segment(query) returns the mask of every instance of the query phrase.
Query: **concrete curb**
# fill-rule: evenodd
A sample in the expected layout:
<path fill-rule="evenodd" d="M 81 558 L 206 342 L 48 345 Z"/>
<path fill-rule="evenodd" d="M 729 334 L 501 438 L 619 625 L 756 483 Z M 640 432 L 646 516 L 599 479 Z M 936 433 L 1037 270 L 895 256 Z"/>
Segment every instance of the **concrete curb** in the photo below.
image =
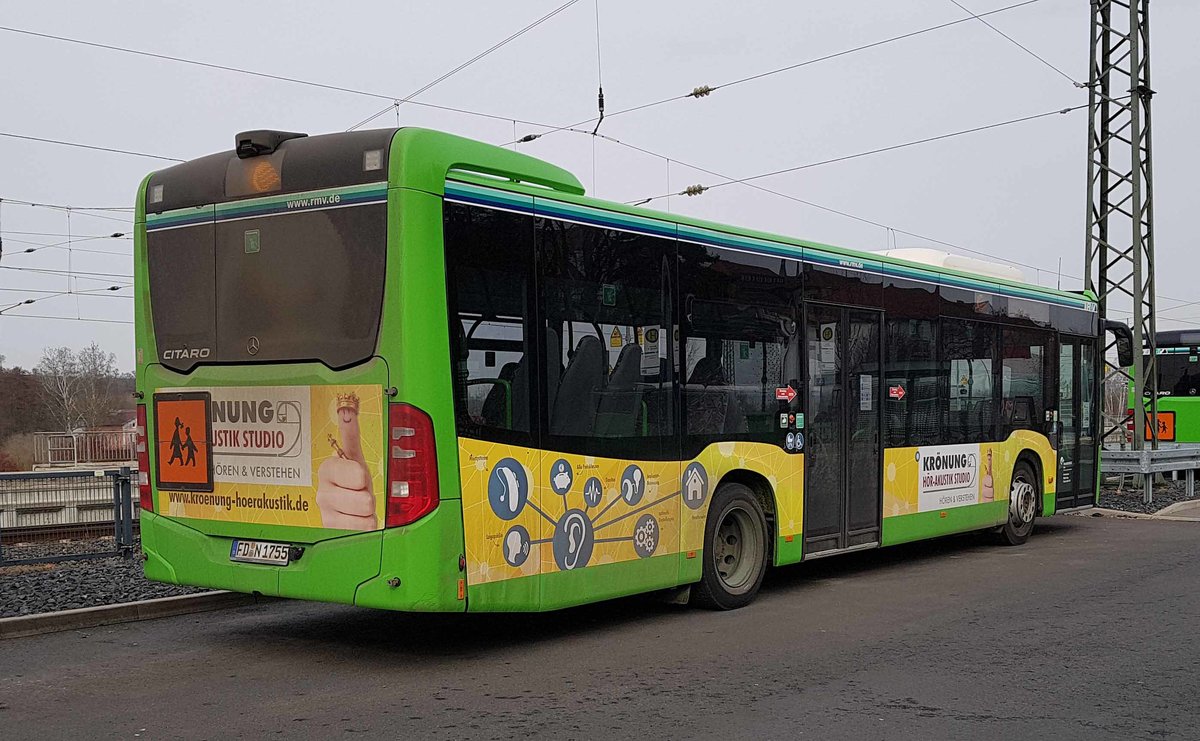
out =
<path fill-rule="evenodd" d="M 1080 516 L 1089 517 L 1098 514 L 1105 517 L 1137 519 L 1153 519 L 1155 515 L 1096 507 L 1091 508 L 1070 513 Z"/>
<path fill-rule="evenodd" d="M 1185 517 L 1173 516 L 1169 514 L 1180 504 L 1190 504 L 1194 505 L 1194 501 L 1171 505 L 1153 514 L 1141 513 L 1095 507 L 1085 510 L 1069 513 L 1080 516 L 1093 516 L 1097 514 L 1107 517 L 1133 519 L 1149 519 L 1184 522 L 1200 522 L 1200 517 Z"/>
<path fill-rule="evenodd" d="M 255 595 L 224 591 L 214 591 L 202 593 L 145 600 L 141 601 L 67 610 L 56 612 L 6 618 L 0 618 L 0 640 L 71 630 L 195 613 L 253 604 L 259 600 Z"/>
<path fill-rule="evenodd" d="M 1183 510 L 1196 510 L 1200 511 L 1200 502 L 1194 499 L 1175 503 L 1156 512 L 1154 516 L 1162 518 L 1168 517 L 1186 521 L 1191 521 L 1200 520 L 1200 518 L 1177 516 L 1173 513 Z"/>

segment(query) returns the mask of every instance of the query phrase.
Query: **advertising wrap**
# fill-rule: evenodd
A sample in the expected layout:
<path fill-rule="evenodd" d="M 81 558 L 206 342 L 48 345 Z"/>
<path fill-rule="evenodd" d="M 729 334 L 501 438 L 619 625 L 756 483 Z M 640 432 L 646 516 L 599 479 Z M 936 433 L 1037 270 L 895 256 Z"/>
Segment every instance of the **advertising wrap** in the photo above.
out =
<path fill-rule="evenodd" d="M 944 511 L 954 508 L 1001 501 L 1007 498 L 1009 473 L 1018 453 L 1023 449 L 1045 446 L 1044 437 L 1040 439 L 1032 433 L 1018 431 L 1008 441 L 886 449 L 884 462 L 883 513 L 885 518 L 916 513 Z M 1053 483 L 1051 479 L 1046 482 L 1047 487 Z"/>
<path fill-rule="evenodd" d="M 170 516 L 223 521 L 355 530 L 375 530 L 382 526 L 385 502 L 384 400 L 382 387 L 366 385 L 231 387 L 166 389 L 154 394 L 157 510 Z"/>
<path fill-rule="evenodd" d="M 467 576 L 469 584 L 478 584 L 670 555 L 702 549 L 706 520 L 715 484 L 730 470 L 744 468 L 761 472 L 780 497 L 775 523 L 780 537 L 802 533 L 803 455 L 790 454 L 778 445 L 749 442 L 723 442 L 709 445 L 692 461 L 665 461 L 618 459 L 545 451 L 459 437 Z"/>

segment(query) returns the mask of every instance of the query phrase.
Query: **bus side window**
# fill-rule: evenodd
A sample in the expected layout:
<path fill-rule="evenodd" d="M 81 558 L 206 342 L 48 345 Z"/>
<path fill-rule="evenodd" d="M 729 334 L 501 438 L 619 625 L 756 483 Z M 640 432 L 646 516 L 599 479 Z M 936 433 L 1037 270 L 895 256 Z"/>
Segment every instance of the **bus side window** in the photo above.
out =
<path fill-rule="evenodd" d="M 799 411 L 801 403 L 778 400 L 775 390 L 790 386 L 797 392 L 802 391 L 801 343 L 796 302 L 800 298 L 801 263 L 793 260 L 753 255 L 681 242 L 682 349 L 683 357 L 680 375 L 686 436 L 685 455 L 693 455 L 713 440 L 748 440 L 780 444 L 780 414 Z"/>
<path fill-rule="evenodd" d="M 937 357 L 937 321 L 926 319 L 889 319 L 887 323 L 886 348 L 887 388 L 897 390 L 887 396 L 885 404 L 886 445 L 894 447 L 936 444 L 941 436 L 942 397 L 939 386 L 941 377 Z"/>
<path fill-rule="evenodd" d="M 456 417 L 460 436 L 514 443 L 528 442 L 532 418 L 530 386 L 533 354 L 527 307 L 532 273 L 533 247 L 533 217 L 447 202 L 444 208 L 444 233 L 447 273 L 448 306 Z"/>
<path fill-rule="evenodd" d="M 672 454 L 670 438 L 674 430 L 674 383 L 668 330 L 672 322 L 674 241 L 539 217 L 537 224 L 538 299 L 549 350 L 545 358 L 547 382 L 546 446 L 559 450 L 613 457 L 663 458 Z"/>
<path fill-rule="evenodd" d="M 1047 391 L 1045 381 L 1053 371 L 1049 351 L 1050 335 L 1045 331 L 1017 328 L 1003 328 L 1002 333 L 1003 361 L 1002 366 L 1002 412 L 1001 417 L 1004 438 L 1015 429 L 1043 430 Z"/>
<path fill-rule="evenodd" d="M 969 320 L 943 319 L 941 323 L 943 352 L 942 369 L 949 379 L 944 430 L 947 443 L 968 443 L 995 440 L 996 394 L 995 364 L 998 326 Z"/>

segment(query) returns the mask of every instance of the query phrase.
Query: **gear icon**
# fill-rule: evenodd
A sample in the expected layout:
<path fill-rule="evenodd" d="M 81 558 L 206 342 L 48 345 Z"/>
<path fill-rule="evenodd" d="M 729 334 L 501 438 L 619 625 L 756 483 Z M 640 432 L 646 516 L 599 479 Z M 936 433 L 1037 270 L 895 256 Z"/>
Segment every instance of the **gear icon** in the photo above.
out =
<path fill-rule="evenodd" d="M 656 549 L 658 540 L 659 526 L 653 515 L 647 514 L 641 517 L 635 527 L 632 539 L 635 551 L 641 557 L 645 558 L 651 556 Z"/>

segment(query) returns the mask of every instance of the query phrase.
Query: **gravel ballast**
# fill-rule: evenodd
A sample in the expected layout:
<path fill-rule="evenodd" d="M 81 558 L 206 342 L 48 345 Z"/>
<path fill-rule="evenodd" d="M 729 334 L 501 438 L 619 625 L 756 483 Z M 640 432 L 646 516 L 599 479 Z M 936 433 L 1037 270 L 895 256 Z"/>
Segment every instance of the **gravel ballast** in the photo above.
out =
<path fill-rule="evenodd" d="M 44 564 L 31 564 L 0 567 L 0 618 L 35 614 L 201 592 L 208 590 L 157 583 L 144 579 L 139 545 L 134 547 L 134 558 L 126 559 L 118 556 Z M 70 552 L 79 553 L 111 549 L 111 541 L 107 544 L 83 541 L 22 546 L 21 558 Z"/>
<path fill-rule="evenodd" d="M 1169 477 L 1164 481 L 1156 481 L 1153 486 L 1153 502 L 1149 504 L 1143 503 L 1143 491 L 1140 487 L 1134 488 L 1131 483 L 1135 476 L 1127 476 L 1124 490 L 1118 493 L 1116 481 L 1104 482 L 1100 491 L 1099 506 L 1103 508 L 1146 514 L 1153 514 L 1175 503 L 1200 499 L 1200 496 L 1187 497 L 1186 483 L 1182 478 L 1178 481 L 1172 481 Z M 1200 483 L 1195 488 L 1200 494 Z"/>

